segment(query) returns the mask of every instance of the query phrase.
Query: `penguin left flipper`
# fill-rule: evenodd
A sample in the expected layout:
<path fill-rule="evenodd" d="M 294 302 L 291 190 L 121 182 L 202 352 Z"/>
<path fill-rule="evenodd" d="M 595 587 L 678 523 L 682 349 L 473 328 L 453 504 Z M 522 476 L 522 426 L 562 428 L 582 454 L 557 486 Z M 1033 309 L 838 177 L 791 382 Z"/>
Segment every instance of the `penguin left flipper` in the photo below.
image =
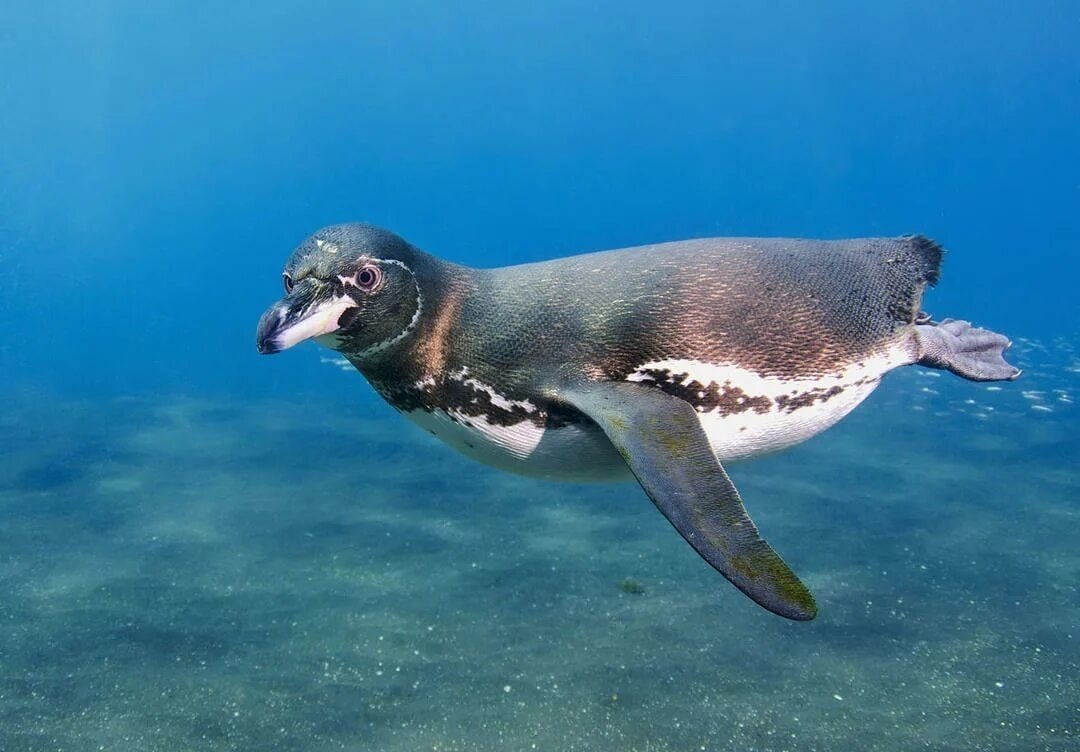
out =
<path fill-rule="evenodd" d="M 554 396 L 580 410 L 599 425 L 631 469 L 650 498 L 691 546 L 711 565 L 759 605 L 779 615 L 796 620 L 810 620 L 818 610 L 810 591 L 761 536 L 745 509 L 738 492 L 713 453 L 692 405 L 659 389 L 631 382 L 583 382 L 558 389 Z"/>

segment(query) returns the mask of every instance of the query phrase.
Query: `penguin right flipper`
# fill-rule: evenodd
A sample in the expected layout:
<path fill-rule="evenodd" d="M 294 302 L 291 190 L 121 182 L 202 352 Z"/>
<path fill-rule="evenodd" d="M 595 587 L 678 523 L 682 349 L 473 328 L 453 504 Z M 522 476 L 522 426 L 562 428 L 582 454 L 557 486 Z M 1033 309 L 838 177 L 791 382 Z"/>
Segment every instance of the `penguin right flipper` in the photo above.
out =
<path fill-rule="evenodd" d="M 762 537 L 747 513 L 737 491 L 713 453 L 693 406 L 656 388 L 628 382 L 588 382 L 557 390 L 556 396 L 587 415 L 600 426 L 632 470 L 647 494 L 692 547 L 739 589 L 764 608 L 791 619 L 808 620 L 816 616 L 817 607 L 808 589 Z"/>

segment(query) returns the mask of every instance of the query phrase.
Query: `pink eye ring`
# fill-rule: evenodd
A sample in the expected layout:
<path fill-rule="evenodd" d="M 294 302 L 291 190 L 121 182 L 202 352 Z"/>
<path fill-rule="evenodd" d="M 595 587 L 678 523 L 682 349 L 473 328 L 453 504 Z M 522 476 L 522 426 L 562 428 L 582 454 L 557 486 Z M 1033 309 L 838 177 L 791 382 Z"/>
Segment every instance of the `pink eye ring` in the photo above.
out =
<path fill-rule="evenodd" d="M 381 281 L 382 277 L 381 271 L 378 266 L 370 265 L 366 265 L 357 272 L 355 279 L 357 287 L 365 291 L 369 292 L 375 289 Z"/>

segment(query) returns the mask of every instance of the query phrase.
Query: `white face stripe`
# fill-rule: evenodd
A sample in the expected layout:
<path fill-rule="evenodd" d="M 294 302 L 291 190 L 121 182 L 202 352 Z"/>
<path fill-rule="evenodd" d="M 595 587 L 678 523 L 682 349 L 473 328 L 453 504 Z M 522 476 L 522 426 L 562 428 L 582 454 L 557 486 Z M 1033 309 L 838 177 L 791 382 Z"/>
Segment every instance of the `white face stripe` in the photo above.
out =
<path fill-rule="evenodd" d="M 277 349 L 284 350 L 304 340 L 335 332 L 338 328 L 338 321 L 346 309 L 357 306 L 355 300 L 346 294 L 318 304 L 295 324 L 279 332 L 273 340 Z M 279 322 L 287 316 L 287 309 L 283 307 L 278 310 Z"/>
<path fill-rule="evenodd" d="M 395 265 L 407 271 L 413 279 L 417 296 L 417 305 L 416 310 L 409 323 L 400 333 L 395 336 L 374 344 L 353 355 L 356 359 L 363 359 L 379 353 L 393 346 L 405 338 L 417 326 L 423 311 L 423 296 L 419 282 L 411 268 L 402 262 L 394 259 L 373 259 L 382 263 Z"/>

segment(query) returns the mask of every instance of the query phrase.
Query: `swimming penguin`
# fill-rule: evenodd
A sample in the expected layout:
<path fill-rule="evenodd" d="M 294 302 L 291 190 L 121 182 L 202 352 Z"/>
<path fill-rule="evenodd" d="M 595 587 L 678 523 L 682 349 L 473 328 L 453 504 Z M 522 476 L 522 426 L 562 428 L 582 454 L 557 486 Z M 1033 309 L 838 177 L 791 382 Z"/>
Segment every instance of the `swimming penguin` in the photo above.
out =
<path fill-rule="evenodd" d="M 256 332 L 259 353 L 275 353 L 310 338 L 338 352 L 352 363 L 394 409 L 473 459 L 517 473 L 554 479 L 619 480 L 634 476 L 675 528 L 706 561 L 763 608 L 795 620 L 813 619 L 817 607 L 808 589 L 759 534 L 722 464 L 791 446 L 832 426 L 868 396 L 891 368 L 914 364 L 950 371 L 973 381 L 1012 380 L 1020 373 L 1002 358 L 1008 338 L 959 320 L 934 321 L 920 309 L 924 289 L 938 280 L 942 249 L 924 236 L 826 241 L 795 239 L 711 238 L 627 248 L 497 269 L 473 269 L 428 255 L 391 232 L 366 224 L 347 224 L 322 228 L 290 255 L 282 276 L 286 296 L 263 313 Z"/>

